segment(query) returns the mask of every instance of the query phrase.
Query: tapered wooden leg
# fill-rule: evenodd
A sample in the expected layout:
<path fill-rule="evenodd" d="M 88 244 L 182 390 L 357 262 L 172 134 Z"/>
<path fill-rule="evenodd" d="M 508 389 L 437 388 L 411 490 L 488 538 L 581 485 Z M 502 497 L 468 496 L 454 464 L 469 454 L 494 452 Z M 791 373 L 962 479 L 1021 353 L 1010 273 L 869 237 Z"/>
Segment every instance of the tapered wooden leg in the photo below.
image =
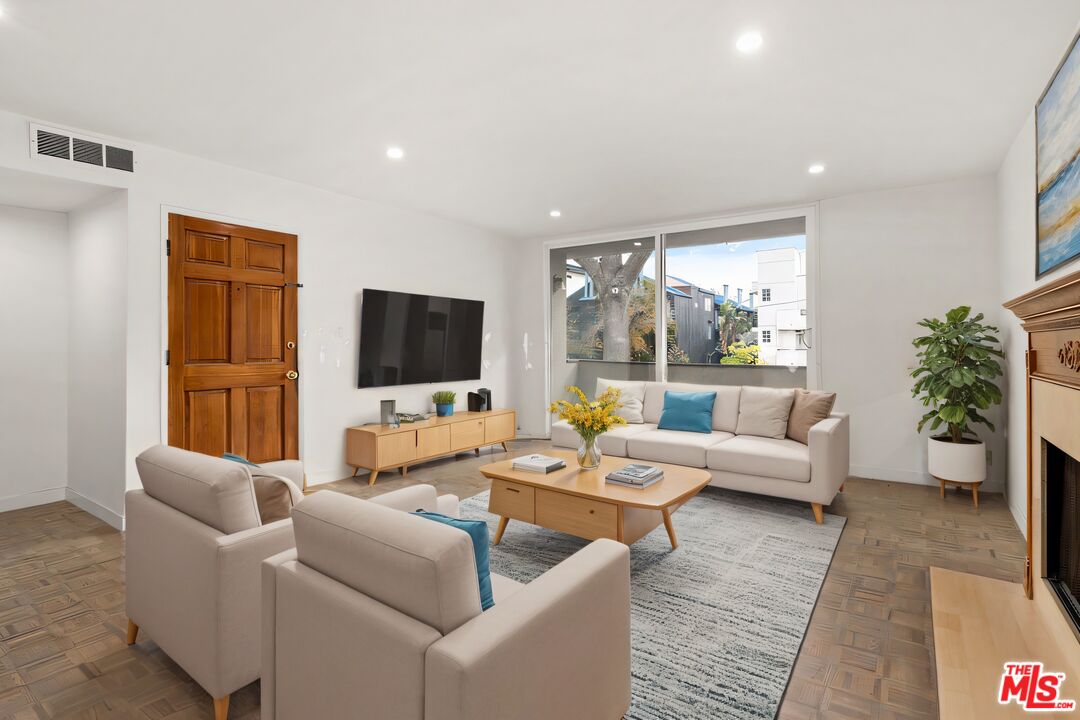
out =
<path fill-rule="evenodd" d="M 480 455 L 480 448 L 478 447 L 474 449 L 475 455 L 478 456 Z"/>
<path fill-rule="evenodd" d="M 371 470 L 369 477 L 369 486 L 375 484 L 379 471 L 377 470 Z"/>
<path fill-rule="evenodd" d="M 842 485 L 839 488 L 839 492 L 844 492 L 844 484 L 840 484 Z"/>
<path fill-rule="evenodd" d="M 509 517 L 505 516 L 501 516 L 493 542 L 494 546 L 499 544 L 509 521 Z"/>
<path fill-rule="evenodd" d="M 135 644 L 139 630 L 139 626 L 129 619 L 127 627 L 127 645 L 131 645 Z"/>
<path fill-rule="evenodd" d="M 403 477 L 408 475 L 407 474 L 408 470 L 408 465 L 404 465 L 400 467 L 400 472 Z"/>
<path fill-rule="evenodd" d="M 360 469 L 360 467 L 354 467 L 354 471 L 353 472 L 352 477 L 356 477 Z"/>
<path fill-rule="evenodd" d="M 976 507 L 977 509 L 979 504 L 978 499 L 978 484 L 973 484 L 972 487 L 973 500 L 975 509 Z"/>
<path fill-rule="evenodd" d="M 673 549 L 678 549 L 678 543 L 671 517 L 669 508 L 666 507 L 661 510 L 665 528 L 669 537 L 669 540 Z"/>
<path fill-rule="evenodd" d="M 214 704 L 215 720 L 227 720 L 229 704 L 229 695 L 222 698 L 214 698 Z"/>
<path fill-rule="evenodd" d="M 940 494 L 941 498 L 945 498 L 945 484 L 944 480 L 940 480 Z"/>
<path fill-rule="evenodd" d="M 506 442 L 505 441 L 500 443 L 502 447 L 504 452 L 508 452 L 508 448 Z"/>
<path fill-rule="evenodd" d="M 811 505 L 815 520 L 817 524 L 823 524 L 823 506 L 819 503 L 811 503 Z"/>

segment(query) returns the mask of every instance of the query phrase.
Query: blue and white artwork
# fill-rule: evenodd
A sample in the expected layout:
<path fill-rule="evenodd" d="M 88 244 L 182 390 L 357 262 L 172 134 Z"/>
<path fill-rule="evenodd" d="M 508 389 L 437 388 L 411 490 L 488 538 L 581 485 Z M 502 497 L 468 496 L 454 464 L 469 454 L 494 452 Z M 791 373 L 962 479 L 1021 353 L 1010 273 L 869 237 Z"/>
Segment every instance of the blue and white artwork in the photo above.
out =
<path fill-rule="evenodd" d="M 1037 276 L 1041 276 L 1080 255 L 1080 148 L 1080 44 L 1074 43 L 1046 92 L 1037 105 L 1036 114 L 1038 158 L 1037 169 L 1038 196 L 1037 203 Z"/>

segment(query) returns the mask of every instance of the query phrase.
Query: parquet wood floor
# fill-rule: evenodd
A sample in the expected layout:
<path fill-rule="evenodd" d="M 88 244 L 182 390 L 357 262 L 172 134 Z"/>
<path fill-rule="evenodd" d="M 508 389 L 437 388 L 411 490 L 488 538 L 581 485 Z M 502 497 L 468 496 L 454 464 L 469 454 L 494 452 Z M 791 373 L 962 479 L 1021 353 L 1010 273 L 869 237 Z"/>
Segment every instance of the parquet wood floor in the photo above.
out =
<path fill-rule="evenodd" d="M 852 479 L 829 512 L 849 517 L 779 713 L 779 718 L 928 718 L 937 716 L 928 569 L 932 565 L 1014 580 L 1021 576 L 1024 546 L 1001 495 L 986 495 L 976 512 L 968 496 L 952 494 L 942 502 L 935 488 Z M 125 644 L 122 534 L 73 506 L 62 502 L 0 514 L 0 720 L 58 718 L 175 720 L 212 717 L 210 698 L 146 636 L 130 649 Z M 350 479 L 319 487 L 364 497 L 423 481 L 465 498 L 488 489 L 489 484 L 477 471 L 478 466 L 508 455 L 486 448 L 481 456 L 461 456 L 416 467 L 406 476 L 384 473 L 374 488 Z M 258 719 L 258 682 L 232 695 L 230 718 Z M 511 454 L 544 449 L 547 443 L 513 442 Z"/>

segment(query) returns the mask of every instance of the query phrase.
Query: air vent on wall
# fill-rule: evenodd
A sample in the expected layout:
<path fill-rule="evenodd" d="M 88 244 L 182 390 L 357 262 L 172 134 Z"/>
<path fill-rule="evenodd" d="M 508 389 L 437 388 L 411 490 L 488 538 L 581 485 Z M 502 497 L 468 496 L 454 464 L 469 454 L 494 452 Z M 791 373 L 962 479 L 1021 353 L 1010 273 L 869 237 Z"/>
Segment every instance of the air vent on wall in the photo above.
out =
<path fill-rule="evenodd" d="M 32 157 L 49 157 L 130 172 L 134 172 L 134 155 L 132 150 L 108 145 L 102 140 L 60 129 L 30 123 L 30 153 Z"/>

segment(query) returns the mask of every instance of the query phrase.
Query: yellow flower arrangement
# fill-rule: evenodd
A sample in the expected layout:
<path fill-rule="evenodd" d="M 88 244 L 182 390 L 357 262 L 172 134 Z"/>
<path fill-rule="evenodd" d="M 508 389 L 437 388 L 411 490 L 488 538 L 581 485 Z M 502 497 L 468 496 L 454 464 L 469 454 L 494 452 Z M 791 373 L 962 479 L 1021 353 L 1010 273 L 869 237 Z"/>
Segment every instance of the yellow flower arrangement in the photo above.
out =
<path fill-rule="evenodd" d="M 575 404 L 563 399 L 551 404 L 548 410 L 570 424 L 580 436 L 588 442 L 618 425 L 626 425 L 626 420 L 617 414 L 621 390 L 611 386 L 591 403 L 582 390 L 575 386 L 568 386 L 566 391 L 581 400 Z"/>

